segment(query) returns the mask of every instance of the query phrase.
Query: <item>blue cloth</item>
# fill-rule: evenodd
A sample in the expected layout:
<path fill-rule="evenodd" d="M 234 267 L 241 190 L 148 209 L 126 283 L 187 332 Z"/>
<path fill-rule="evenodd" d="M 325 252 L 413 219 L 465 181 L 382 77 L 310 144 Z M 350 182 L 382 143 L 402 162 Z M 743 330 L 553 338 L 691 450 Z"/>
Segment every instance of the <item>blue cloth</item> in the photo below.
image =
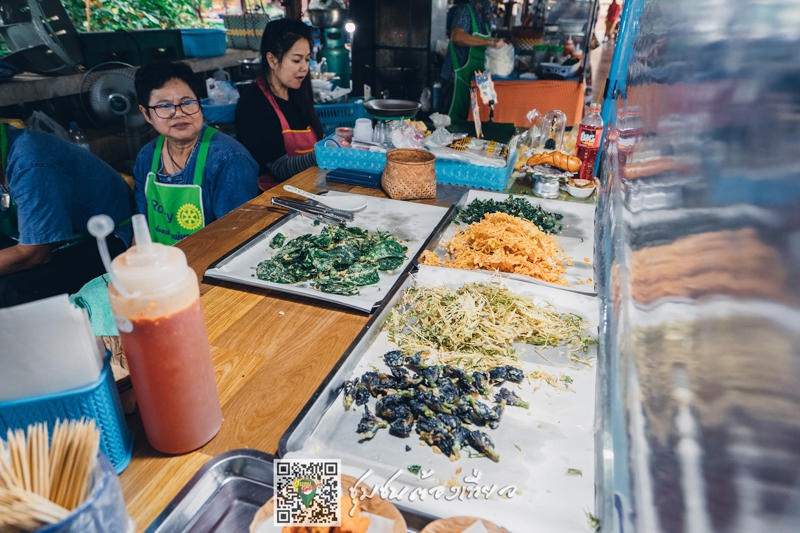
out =
<path fill-rule="evenodd" d="M 236 140 L 218 131 L 211 140 L 202 182 L 202 196 L 205 219 L 207 225 L 255 197 L 258 193 L 258 165 L 248 151 Z M 135 194 L 136 202 L 139 212 L 146 215 L 145 187 L 148 173 L 151 169 L 155 149 L 156 139 L 143 147 L 137 157 L 134 168 Z M 159 164 L 159 171 L 155 179 L 161 183 L 185 185 L 193 183 L 194 174 L 200 143 L 197 142 L 183 170 L 173 175 L 166 175 L 163 170 L 163 160 Z M 201 139 L 207 126 L 204 125 L 200 132 Z"/>
<path fill-rule="evenodd" d="M 131 224 L 118 225 L 131 217 L 130 189 L 121 176 L 107 164 L 86 150 L 48 133 L 18 129 L 8 126 L 9 149 L 6 176 L 10 194 L 18 209 L 19 244 L 35 245 L 56 243 L 70 238 L 77 232 L 86 232 L 88 219 L 95 215 L 104 214 L 110 216 L 119 227 L 114 232 L 129 246 L 131 242 L 132 230 Z"/>
<path fill-rule="evenodd" d="M 448 15 L 450 22 L 451 39 L 453 30 L 460 28 L 468 34 L 472 35 L 472 21 L 468 4 L 454 6 L 449 10 Z M 452 57 L 448 47 L 445 57 L 441 75 L 443 79 L 455 84 L 455 68 L 452 62 Z M 476 10 L 475 15 L 479 33 L 484 34 L 490 34 L 488 18 Z M 469 54 L 469 47 L 454 46 L 459 65 L 458 68 L 463 67 L 467 62 Z"/>

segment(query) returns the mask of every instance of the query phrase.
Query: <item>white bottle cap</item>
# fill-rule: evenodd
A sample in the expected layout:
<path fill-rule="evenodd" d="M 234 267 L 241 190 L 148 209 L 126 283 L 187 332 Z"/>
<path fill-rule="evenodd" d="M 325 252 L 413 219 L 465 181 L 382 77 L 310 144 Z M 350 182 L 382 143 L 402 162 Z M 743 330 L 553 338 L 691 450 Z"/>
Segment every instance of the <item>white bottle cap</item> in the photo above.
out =
<path fill-rule="evenodd" d="M 141 215 L 134 215 L 133 220 L 134 235 L 136 240 L 136 246 L 131 247 L 128 251 L 116 257 L 112 263 L 117 278 L 129 292 L 140 291 L 144 293 L 150 293 L 162 291 L 180 283 L 188 276 L 190 272 L 185 255 L 179 248 L 152 242 L 145 217 Z"/>

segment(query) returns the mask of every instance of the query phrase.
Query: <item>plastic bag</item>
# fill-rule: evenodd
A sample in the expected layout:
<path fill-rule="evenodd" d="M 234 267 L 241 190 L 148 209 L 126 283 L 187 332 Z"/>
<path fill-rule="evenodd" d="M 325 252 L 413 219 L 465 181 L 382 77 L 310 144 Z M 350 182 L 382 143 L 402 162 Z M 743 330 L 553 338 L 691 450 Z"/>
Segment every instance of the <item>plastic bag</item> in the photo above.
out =
<path fill-rule="evenodd" d="M 229 81 L 225 80 L 221 81 L 213 77 L 206 80 L 208 96 L 211 105 L 223 105 L 234 104 L 238 102 L 240 96 L 238 91 L 234 85 Z"/>
<path fill-rule="evenodd" d="M 425 137 L 423 133 L 411 124 L 405 121 L 394 121 L 391 125 L 391 142 L 394 148 L 401 148 L 422 149 L 425 143 Z"/>
<path fill-rule="evenodd" d="M 425 142 L 426 148 L 431 147 L 441 147 L 450 144 L 455 139 L 455 135 L 450 132 L 446 129 L 451 123 L 451 118 L 447 115 L 439 113 L 432 113 L 429 118 L 433 122 L 435 130 L 432 134 L 428 136 Z"/>
<path fill-rule="evenodd" d="M 485 58 L 485 68 L 492 74 L 501 77 L 507 77 L 513 73 L 515 61 L 515 51 L 513 45 L 506 43 L 500 48 L 487 48 Z"/>
<path fill-rule="evenodd" d="M 135 531 L 135 522 L 127 513 L 119 479 L 106 457 L 101 453 L 98 458 L 98 462 L 93 474 L 93 483 L 91 492 L 85 501 L 69 514 L 67 518 L 55 524 L 38 529 L 36 533 L 91 533 L 118 532 L 123 533 Z"/>
<path fill-rule="evenodd" d="M 465 137 L 454 141 L 448 145 L 444 146 L 434 146 L 428 143 L 427 148 L 438 157 L 446 159 L 451 159 L 469 163 L 479 166 L 504 167 L 508 161 L 508 155 L 514 150 L 510 150 L 508 146 L 492 141 Z"/>
<path fill-rule="evenodd" d="M 69 135 L 65 129 L 57 122 L 42 111 L 34 111 L 32 115 L 25 122 L 26 129 L 36 131 L 41 131 L 55 135 L 69 142 L 71 142 Z"/>
<path fill-rule="evenodd" d="M 529 129 L 520 136 L 518 143 L 521 146 L 531 149 L 537 146 L 541 132 L 541 128 L 543 117 L 535 108 L 526 114 L 526 117 L 529 124 Z"/>
<path fill-rule="evenodd" d="M 430 88 L 425 87 L 422 92 L 420 97 L 421 109 L 422 113 L 427 113 L 431 110 L 432 104 L 432 93 Z"/>

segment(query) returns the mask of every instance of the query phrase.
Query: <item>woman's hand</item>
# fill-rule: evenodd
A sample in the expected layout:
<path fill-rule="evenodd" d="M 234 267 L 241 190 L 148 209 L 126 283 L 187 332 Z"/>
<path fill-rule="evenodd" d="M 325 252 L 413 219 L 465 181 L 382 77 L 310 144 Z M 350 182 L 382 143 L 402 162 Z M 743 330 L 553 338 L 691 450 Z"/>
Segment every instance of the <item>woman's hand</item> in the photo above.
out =
<path fill-rule="evenodd" d="M 495 49 L 499 49 L 503 47 L 506 43 L 505 40 L 501 39 L 494 38 L 490 40 L 492 41 L 491 42 L 490 46 Z"/>

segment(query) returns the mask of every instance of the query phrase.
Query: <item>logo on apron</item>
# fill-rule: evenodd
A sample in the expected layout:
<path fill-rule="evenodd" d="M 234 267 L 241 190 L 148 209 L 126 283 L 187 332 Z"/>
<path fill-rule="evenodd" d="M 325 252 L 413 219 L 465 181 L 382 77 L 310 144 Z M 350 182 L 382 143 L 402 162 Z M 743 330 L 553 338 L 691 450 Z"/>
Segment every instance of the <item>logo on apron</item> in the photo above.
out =
<path fill-rule="evenodd" d="M 199 229 L 203 223 L 203 215 L 199 208 L 192 204 L 184 204 L 177 210 L 177 221 L 180 227 L 189 231 Z"/>

